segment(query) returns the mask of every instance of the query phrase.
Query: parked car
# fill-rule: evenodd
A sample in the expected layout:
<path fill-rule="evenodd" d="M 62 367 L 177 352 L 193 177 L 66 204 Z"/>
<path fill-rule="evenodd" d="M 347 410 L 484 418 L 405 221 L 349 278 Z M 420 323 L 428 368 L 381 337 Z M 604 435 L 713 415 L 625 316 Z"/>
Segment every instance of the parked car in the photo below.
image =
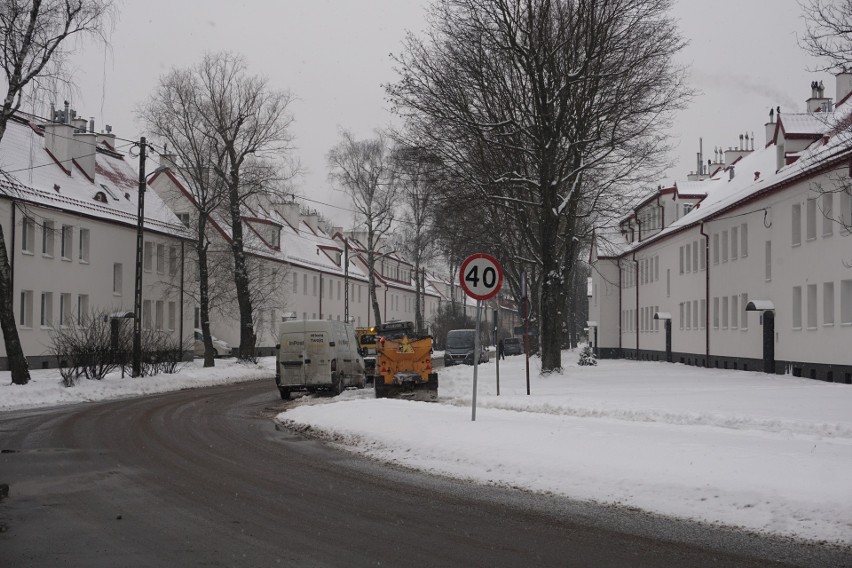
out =
<path fill-rule="evenodd" d="M 524 353 L 523 344 L 522 338 L 511 337 L 509 338 L 503 339 L 503 352 L 505 356 L 514 355 L 520 355 Z"/>
<path fill-rule="evenodd" d="M 211 335 L 214 351 L 214 357 L 218 357 L 229 356 L 231 353 L 231 347 L 226 342 Z M 204 347 L 202 331 L 196 328 L 194 331 L 194 355 L 197 357 L 204 357 Z"/>
<path fill-rule="evenodd" d="M 280 331 L 275 380 L 282 399 L 289 400 L 291 392 L 298 391 L 316 392 L 321 390 L 341 393 L 349 386 L 364 388 L 366 380 L 364 361 L 359 352 L 359 347 L 354 328 L 350 323 L 327 320 L 299 320 L 285 322 L 280 325 Z"/>
<path fill-rule="evenodd" d="M 444 360 L 445 366 L 451 366 L 457 364 L 466 364 L 473 365 L 474 361 L 473 356 L 474 349 L 475 329 L 459 329 L 449 331 L 446 338 Z M 486 347 L 480 342 L 479 363 L 484 363 L 489 361 L 489 353 Z"/>

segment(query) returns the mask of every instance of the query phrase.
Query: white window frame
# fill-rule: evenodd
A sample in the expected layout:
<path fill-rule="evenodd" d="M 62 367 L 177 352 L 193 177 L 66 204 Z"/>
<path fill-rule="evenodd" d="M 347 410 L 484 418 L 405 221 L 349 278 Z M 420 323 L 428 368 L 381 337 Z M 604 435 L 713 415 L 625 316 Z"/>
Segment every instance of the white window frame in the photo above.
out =
<path fill-rule="evenodd" d="M 841 318 L 841 326 L 852 326 L 852 279 L 847 280 L 842 280 L 840 283 L 840 296 Z"/>
<path fill-rule="evenodd" d="M 834 282 L 825 282 L 823 285 L 823 327 L 830 327 L 834 326 L 835 320 L 835 303 Z"/>
<path fill-rule="evenodd" d="M 54 255 L 55 231 L 55 223 L 51 220 L 43 220 L 42 225 L 42 255 L 46 257 L 52 258 Z"/>
<path fill-rule="evenodd" d="M 22 221 L 22 228 L 21 249 L 22 253 L 31 255 L 34 254 L 35 238 L 35 222 L 33 218 L 29 217 L 24 217 Z"/>
<path fill-rule="evenodd" d="M 53 292 L 42 292 L 40 304 L 40 326 L 43 328 L 51 327 L 53 320 Z"/>
<path fill-rule="evenodd" d="M 818 316 L 817 312 L 818 300 L 817 284 L 808 284 L 806 292 L 807 310 L 806 316 L 807 320 L 807 330 L 816 330 L 818 326 Z"/>
<path fill-rule="evenodd" d="M 88 319 L 89 311 L 89 294 L 79 294 L 77 300 L 77 319 L 78 323 L 84 323 Z"/>
<path fill-rule="evenodd" d="M 797 203 L 792 205 L 791 212 L 791 246 L 796 247 L 801 245 L 802 235 L 801 219 L 802 215 L 801 208 L 801 204 Z"/>
<path fill-rule="evenodd" d="M 19 317 L 18 321 L 20 326 L 23 328 L 32 328 L 33 322 L 33 290 L 21 290 L 20 294 Z"/>
<path fill-rule="evenodd" d="M 821 211 L 823 216 L 822 223 L 822 236 L 825 237 L 833 236 L 834 221 L 833 214 L 834 194 L 830 191 L 822 194 L 821 199 Z"/>
<path fill-rule="evenodd" d="M 80 228 L 79 232 L 78 255 L 78 259 L 80 263 L 89 263 L 90 257 L 90 229 L 84 228 Z"/>
<path fill-rule="evenodd" d="M 63 225 L 61 231 L 61 236 L 60 251 L 61 259 L 69 261 L 73 259 L 73 226 L 69 225 Z"/>
<path fill-rule="evenodd" d="M 791 312 L 792 314 L 792 326 L 794 330 L 801 330 L 802 326 L 802 286 L 794 286 L 792 289 L 792 302 L 791 300 L 792 308 Z"/>
<path fill-rule="evenodd" d="M 113 296 L 122 296 L 123 288 L 123 267 L 122 263 L 114 263 L 113 274 Z"/>

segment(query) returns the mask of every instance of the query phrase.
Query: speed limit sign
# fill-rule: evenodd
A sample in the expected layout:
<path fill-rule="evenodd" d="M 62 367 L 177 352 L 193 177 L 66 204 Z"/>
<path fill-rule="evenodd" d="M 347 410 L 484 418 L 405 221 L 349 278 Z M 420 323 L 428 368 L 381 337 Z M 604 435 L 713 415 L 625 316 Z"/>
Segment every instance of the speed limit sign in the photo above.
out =
<path fill-rule="evenodd" d="M 503 279 L 502 268 L 496 259 L 486 253 L 479 253 L 470 256 L 462 263 L 460 273 L 460 280 L 462 288 L 469 297 L 478 300 L 486 300 L 497 294 L 501 287 Z"/>

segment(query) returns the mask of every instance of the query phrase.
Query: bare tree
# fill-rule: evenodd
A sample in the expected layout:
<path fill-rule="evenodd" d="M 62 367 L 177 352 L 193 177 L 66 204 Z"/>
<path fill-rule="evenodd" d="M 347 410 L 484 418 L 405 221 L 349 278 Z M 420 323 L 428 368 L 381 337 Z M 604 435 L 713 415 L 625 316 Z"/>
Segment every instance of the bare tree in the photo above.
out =
<path fill-rule="evenodd" d="M 423 300 L 425 281 L 423 274 L 426 264 L 433 259 L 436 251 L 435 243 L 432 232 L 437 194 L 434 186 L 441 182 L 441 171 L 440 162 L 418 148 L 398 148 L 394 153 L 395 166 L 398 172 L 400 201 L 403 207 L 398 233 L 398 248 L 414 265 L 415 297 L 415 328 L 420 331 L 425 329 L 423 309 Z"/>
<path fill-rule="evenodd" d="M 370 296 L 376 325 L 381 325 L 382 317 L 376 291 L 375 268 L 381 240 L 389 233 L 392 224 L 397 192 L 397 181 L 392 159 L 392 149 L 390 140 L 382 133 L 377 133 L 374 139 L 357 140 L 351 132 L 343 130 L 341 134 L 341 141 L 328 153 L 328 162 L 330 170 L 330 178 L 347 192 L 351 198 L 359 222 L 367 232 L 367 258 Z"/>
<path fill-rule="evenodd" d="M 801 0 L 800 4 L 806 23 L 806 32 L 799 40 L 800 45 L 810 54 L 823 61 L 818 70 L 840 71 L 852 64 L 852 0 Z"/>
<path fill-rule="evenodd" d="M 211 161 L 217 158 L 213 141 L 215 134 L 204 127 L 208 126 L 203 117 L 207 110 L 208 102 L 204 99 L 199 77 L 193 71 L 176 69 L 161 77 L 156 90 L 137 113 L 154 137 L 175 154 L 166 156 L 179 163 L 176 174 L 187 183 L 185 188 L 190 194 L 189 204 L 194 210 L 194 214 L 188 216 L 189 226 L 195 234 L 193 267 L 198 284 L 197 297 L 200 313 L 200 327 L 205 348 L 204 367 L 215 366 L 215 355 L 210 328 L 210 313 L 216 302 L 211 296 L 211 265 L 209 261 L 211 241 L 209 224 L 213 213 L 226 201 L 225 186 L 219 177 L 212 174 L 214 168 Z M 178 212 L 182 209 L 186 200 L 184 195 L 162 195 L 163 199 Z M 172 166 L 171 159 L 163 165 Z M 213 262 L 214 268 L 222 264 Z"/>
<path fill-rule="evenodd" d="M 669 12 L 672 0 L 437 0 L 430 14 L 431 29 L 425 41 L 410 34 L 397 61 L 400 80 L 386 88 L 397 110 L 404 118 L 411 143 L 427 148 L 452 170 L 459 192 L 468 192 L 466 202 L 487 204 L 477 209 L 480 232 L 501 232 L 508 221 L 513 227 L 507 231 L 520 237 L 525 257 L 539 269 L 538 295 L 543 373 L 561 369 L 561 342 L 570 278 L 590 228 L 613 204 L 611 197 L 634 193 L 663 172 L 666 146 L 662 131 L 670 122 L 671 114 L 689 99 L 682 70 L 673 63 L 673 56 L 684 46 Z"/>
<path fill-rule="evenodd" d="M 246 61 L 240 56 L 225 52 L 205 55 L 201 62 L 185 71 L 172 72 L 173 81 L 185 81 L 191 90 L 192 113 L 185 113 L 186 123 L 177 125 L 186 131 L 177 135 L 172 145 L 177 150 L 182 144 L 187 159 L 184 165 L 198 169 L 193 175 L 210 177 L 203 185 L 210 199 L 205 205 L 226 207 L 226 213 L 220 220 L 227 225 L 232 260 L 234 287 L 239 314 L 240 336 L 239 359 L 253 358 L 256 342 L 251 280 L 243 218 L 247 205 L 260 195 L 278 191 L 294 176 L 298 168 L 289 158 L 291 140 L 290 127 L 293 119 L 288 110 L 293 97 L 286 91 L 273 89 L 265 77 L 249 74 Z M 160 90 L 177 90 L 178 85 L 167 84 L 172 81 L 168 76 Z M 197 148 L 185 147 L 191 137 L 197 142 Z M 198 228 L 199 244 L 205 234 Z M 197 131 L 190 136 L 189 129 Z"/>
<path fill-rule="evenodd" d="M 103 32 L 112 14 L 112 0 L 4 0 L 0 5 L 0 52 L 6 85 L 6 91 L 0 116 L 0 141 L 3 137 L 9 120 L 19 110 L 23 100 L 25 88 L 32 85 L 38 86 L 44 80 L 68 81 L 63 72 L 63 64 L 68 54 L 67 41 L 74 36 L 93 35 L 104 38 Z M 0 225 L 0 299 L 0 326 L 2 330 L 13 383 L 26 384 L 29 380 L 29 369 L 20 341 L 14 316 L 9 262 L 3 229 Z"/>

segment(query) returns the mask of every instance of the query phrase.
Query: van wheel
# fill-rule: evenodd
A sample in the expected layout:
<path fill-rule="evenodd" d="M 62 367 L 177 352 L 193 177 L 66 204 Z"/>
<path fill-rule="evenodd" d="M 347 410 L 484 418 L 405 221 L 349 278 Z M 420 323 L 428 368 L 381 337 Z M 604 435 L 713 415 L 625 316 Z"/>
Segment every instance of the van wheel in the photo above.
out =
<path fill-rule="evenodd" d="M 334 391 L 336 395 L 340 395 L 345 389 L 344 382 L 344 378 L 341 372 L 332 377 Z"/>
<path fill-rule="evenodd" d="M 282 400 L 289 400 L 290 398 L 290 390 L 287 388 L 279 388 L 279 392 Z"/>

